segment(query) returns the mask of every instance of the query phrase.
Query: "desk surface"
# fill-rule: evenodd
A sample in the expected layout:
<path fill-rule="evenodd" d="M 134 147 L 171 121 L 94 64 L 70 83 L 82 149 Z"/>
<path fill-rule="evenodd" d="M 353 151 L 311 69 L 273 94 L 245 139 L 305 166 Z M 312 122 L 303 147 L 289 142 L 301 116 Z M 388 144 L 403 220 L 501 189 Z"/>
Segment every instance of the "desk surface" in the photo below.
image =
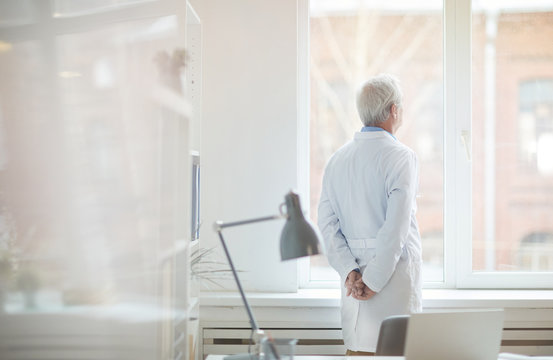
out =
<path fill-rule="evenodd" d="M 405 357 L 389 356 L 324 356 L 320 355 L 316 356 L 306 355 L 294 355 L 294 360 L 354 360 L 370 360 L 374 359 L 387 360 L 405 360 Z M 206 360 L 222 360 L 227 355 L 208 355 Z"/>
<path fill-rule="evenodd" d="M 373 359 L 388 360 L 405 360 L 405 357 L 387 356 L 326 356 L 318 355 L 320 356 L 302 355 L 294 355 L 294 359 L 301 360 L 369 360 Z M 506 353 L 500 353 L 498 359 L 499 360 L 553 360 L 553 356 L 541 356 L 533 357 L 522 355 Z M 208 355 L 207 360 L 222 360 L 227 355 Z"/>
<path fill-rule="evenodd" d="M 373 359 L 388 360 L 405 360 L 405 357 L 387 356 L 324 356 L 320 355 L 316 356 L 306 355 L 294 355 L 294 359 L 301 360 L 369 360 Z M 522 355 L 507 353 L 500 353 L 498 359 L 499 360 L 553 360 L 553 356 L 541 356 L 533 357 Z M 208 355 L 207 360 L 222 360 L 227 355 Z"/>

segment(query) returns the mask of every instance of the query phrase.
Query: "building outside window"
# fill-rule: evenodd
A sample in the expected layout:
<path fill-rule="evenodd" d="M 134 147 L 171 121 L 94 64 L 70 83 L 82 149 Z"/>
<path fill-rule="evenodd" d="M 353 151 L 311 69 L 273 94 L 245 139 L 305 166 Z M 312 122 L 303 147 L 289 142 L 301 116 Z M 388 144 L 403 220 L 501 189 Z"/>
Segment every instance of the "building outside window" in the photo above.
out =
<path fill-rule="evenodd" d="M 548 271 L 551 267 L 553 263 L 553 233 L 533 233 L 526 236 L 521 240 L 517 254 L 517 258 L 516 258 L 518 269 L 525 271 Z"/>
<path fill-rule="evenodd" d="M 553 173 L 553 159 L 551 155 L 553 151 L 553 79 L 541 78 L 522 81 L 519 85 L 519 121 L 518 119 L 519 133 L 518 141 L 519 149 L 519 160 L 523 171 L 536 171 L 542 175 L 549 175 Z"/>

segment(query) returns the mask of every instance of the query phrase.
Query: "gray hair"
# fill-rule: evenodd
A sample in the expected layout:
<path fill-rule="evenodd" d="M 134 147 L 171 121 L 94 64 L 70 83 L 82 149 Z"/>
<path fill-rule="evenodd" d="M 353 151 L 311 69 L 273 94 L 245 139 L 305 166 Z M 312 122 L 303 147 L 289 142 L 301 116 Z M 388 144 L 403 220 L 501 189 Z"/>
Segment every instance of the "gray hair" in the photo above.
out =
<path fill-rule="evenodd" d="M 394 76 L 387 74 L 381 74 L 371 78 L 361 85 L 357 93 L 356 99 L 357 109 L 362 122 L 366 126 L 376 126 L 387 120 L 390 114 L 392 105 L 396 105 L 400 109 L 403 95 L 400 86 L 399 80 Z"/>

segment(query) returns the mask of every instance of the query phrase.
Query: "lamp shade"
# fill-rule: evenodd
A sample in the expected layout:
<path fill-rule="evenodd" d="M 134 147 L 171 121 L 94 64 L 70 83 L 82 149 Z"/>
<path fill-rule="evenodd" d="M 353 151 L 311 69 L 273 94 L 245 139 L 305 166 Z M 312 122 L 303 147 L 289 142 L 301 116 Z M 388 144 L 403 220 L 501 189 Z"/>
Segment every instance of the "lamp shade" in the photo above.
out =
<path fill-rule="evenodd" d="M 287 210 L 287 219 L 281 234 L 280 242 L 281 258 L 283 261 L 313 255 L 321 254 L 322 250 L 318 235 L 314 228 L 305 218 L 301 209 L 299 197 L 295 192 L 289 192 L 285 197 L 285 202 Z"/>

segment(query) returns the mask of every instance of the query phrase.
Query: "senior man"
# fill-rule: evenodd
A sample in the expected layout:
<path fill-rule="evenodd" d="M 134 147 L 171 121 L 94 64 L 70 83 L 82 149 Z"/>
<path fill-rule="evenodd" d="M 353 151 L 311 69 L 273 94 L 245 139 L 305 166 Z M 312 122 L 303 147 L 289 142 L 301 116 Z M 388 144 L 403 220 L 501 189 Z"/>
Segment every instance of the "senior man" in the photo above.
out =
<path fill-rule="evenodd" d="M 356 98 L 358 113 L 364 126 L 361 131 L 354 134 L 354 138 L 332 155 L 326 166 L 318 212 L 318 224 L 325 240 L 329 264 L 340 274 L 342 286 L 341 318 L 344 341 L 349 355 L 374 355 L 381 321 L 391 315 L 408 314 L 421 311 L 421 243 L 416 217 L 416 194 L 418 186 L 418 165 L 415 153 L 396 139 L 395 134 L 402 123 L 402 94 L 398 80 L 391 75 L 381 74 L 366 81 L 359 90 Z"/>

